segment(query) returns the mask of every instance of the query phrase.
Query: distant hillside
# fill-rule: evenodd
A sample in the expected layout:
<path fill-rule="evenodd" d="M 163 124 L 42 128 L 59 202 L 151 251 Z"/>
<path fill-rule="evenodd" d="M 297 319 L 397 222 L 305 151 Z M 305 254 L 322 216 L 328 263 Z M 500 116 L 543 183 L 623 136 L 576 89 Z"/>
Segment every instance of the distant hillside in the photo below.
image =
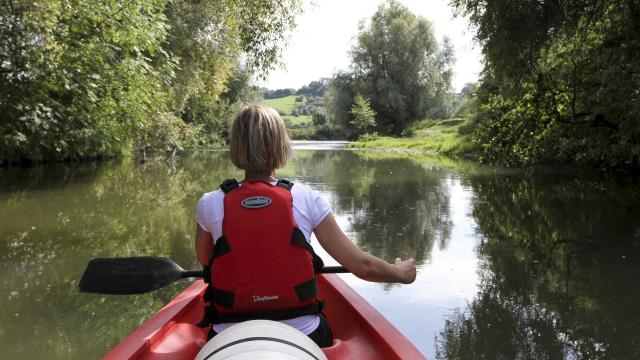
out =
<path fill-rule="evenodd" d="M 261 88 L 260 92 L 264 99 L 275 99 L 285 97 L 291 95 L 301 95 L 315 97 L 323 97 L 328 87 L 330 82 L 330 78 L 322 78 L 318 80 L 313 81 L 306 85 L 298 89 L 288 88 L 281 89 L 271 90 L 267 88 Z"/>
<path fill-rule="evenodd" d="M 278 111 L 283 119 L 288 130 L 289 136 L 293 139 L 321 140 L 336 139 L 344 139 L 344 134 L 334 127 L 327 123 L 324 112 L 323 97 L 314 96 L 292 95 L 288 95 L 283 97 L 263 100 L 265 104 L 272 107 Z"/>
<path fill-rule="evenodd" d="M 290 95 L 285 97 L 273 99 L 265 99 L 264 103 L 274 108 L 279 112 L 288 128 L 296 128 L 312 126 L 312 116 L 316 113 L 323 113 L 322 102 L 322 98 L 301 96 Z"/>
<path fill-rule="evenodd" d="M 290 96 L 280 97 L 282 98 L 265 99 L 265 104 L 269 105 L 278 111 L 282 115 L 291 115 L 292 110 L 294 109 L 296 95 L 288 95 Z"/>

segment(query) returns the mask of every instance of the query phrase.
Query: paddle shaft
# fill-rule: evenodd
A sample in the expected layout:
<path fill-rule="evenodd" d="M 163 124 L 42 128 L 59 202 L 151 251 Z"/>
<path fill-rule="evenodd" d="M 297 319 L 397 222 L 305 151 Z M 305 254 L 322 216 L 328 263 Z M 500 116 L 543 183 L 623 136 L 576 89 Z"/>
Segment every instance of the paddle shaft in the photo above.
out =
<path fill-rule="evenodd" d="M 349 273 L 349 271 L 345 268 L 341 266 L 325 266 L 321 269 L 320 273 Z M 180 277 L 183 278 L 192 278 L 203 277 L 203 271 L 201 270 L 190 270 L 188 271 L 184 271 L 182 272 Z"/>

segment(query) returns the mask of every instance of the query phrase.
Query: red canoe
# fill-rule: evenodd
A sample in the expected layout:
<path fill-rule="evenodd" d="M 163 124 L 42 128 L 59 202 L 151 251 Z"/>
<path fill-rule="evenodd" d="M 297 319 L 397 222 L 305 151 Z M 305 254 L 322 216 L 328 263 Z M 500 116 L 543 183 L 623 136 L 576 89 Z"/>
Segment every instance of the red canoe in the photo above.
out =
<path fill-rule="evenodd" d="M 327 303 L 325 311 L 334 334 L 334 345 L 323 350 L 329 359 L 425 359 L 415 346 L 378 312 L 340 278 L 333 274 L 324 274 L 319 276 L 320 297 Z M 145 322 L 103 358 L 110 360 L 137 359 L 193 359 L 206 342 L 206 331 L 195 326 L 201 319 L 204 306 L 202 296 L 205 289 L 205 283 L 200 280 L 195 282 L 163 308 Z"/>

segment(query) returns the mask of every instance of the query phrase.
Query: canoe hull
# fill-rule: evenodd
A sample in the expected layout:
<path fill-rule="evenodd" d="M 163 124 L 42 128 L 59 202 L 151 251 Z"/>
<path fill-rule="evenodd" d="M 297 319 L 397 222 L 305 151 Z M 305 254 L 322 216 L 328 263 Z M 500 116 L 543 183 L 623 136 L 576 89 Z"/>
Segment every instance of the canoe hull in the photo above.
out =
<path fill-rule="evenodd" d="M 325 311 L 334 335 L 334 345 L 323 350 L 328 359 L 424 359 L 423 355 L 391 324 L 376 310 L 341 279 L 337 275 L 324 274 L 319 276 L 320 298 L 324 299 L 327 305 Z M 200 280 L 195 282 L 145 322 L 103 358 L 109 360 L 136 359 L 193 359 L 206 341 L 206 330 L 194 326 L 201 320 L 205 304 L 201 298 L 207 285 Z"/>

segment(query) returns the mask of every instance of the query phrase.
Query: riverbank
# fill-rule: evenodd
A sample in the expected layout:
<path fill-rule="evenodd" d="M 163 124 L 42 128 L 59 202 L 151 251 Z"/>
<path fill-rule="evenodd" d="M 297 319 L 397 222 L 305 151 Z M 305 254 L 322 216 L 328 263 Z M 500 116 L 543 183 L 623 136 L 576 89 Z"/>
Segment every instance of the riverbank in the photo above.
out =
<path fill-rule="evenodd" d="M 439 155 L 453 157 L 460 157 L 474 159 L 478 159 L 480 151 L 477 145 L 475 145 L 467 131 L 466 123 L 465 119 L 458 118 L 438 121 L 430 120 L 423 120 L 417 122 L 407 129 L 404 133 L 407 137 L 395 137 L 371 135 L 367 135 L 362 137 L 357 141 L 350 144 L 349 148 L 373 149 L 391 152 L 418 154 Z"/>

